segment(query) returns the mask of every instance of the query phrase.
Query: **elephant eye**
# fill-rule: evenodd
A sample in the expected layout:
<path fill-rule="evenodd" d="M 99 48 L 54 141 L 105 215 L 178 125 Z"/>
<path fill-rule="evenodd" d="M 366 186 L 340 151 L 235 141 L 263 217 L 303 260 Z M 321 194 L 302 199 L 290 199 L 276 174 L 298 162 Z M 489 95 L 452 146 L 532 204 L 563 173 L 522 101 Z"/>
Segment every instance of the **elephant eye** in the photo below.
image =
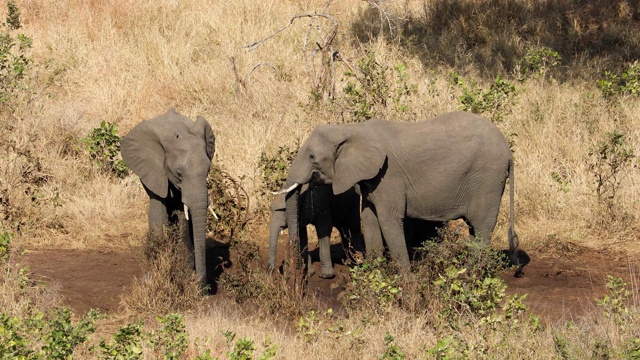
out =
<path fill-rule="evenodd" d="M 309 157 L 311 160 L 315 160 L 315 155 L 314 154 L 310 154 Z"/>

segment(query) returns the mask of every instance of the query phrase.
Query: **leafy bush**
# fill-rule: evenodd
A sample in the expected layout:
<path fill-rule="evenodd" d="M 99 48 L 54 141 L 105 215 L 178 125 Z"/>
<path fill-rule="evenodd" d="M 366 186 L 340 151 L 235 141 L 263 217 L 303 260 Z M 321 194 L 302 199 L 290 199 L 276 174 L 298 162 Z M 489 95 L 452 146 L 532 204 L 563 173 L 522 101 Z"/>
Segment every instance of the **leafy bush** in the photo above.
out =
<path fill-rule="evenodd" d="M 126 324 L 118 329 L 116 333 L 111 336 L 111 341 L 108 341 L 104 338 L 100 340 L 99 347 L 102 358 L 109 359 L 136 359 L 145 358 L 145 348 L 154 354 L 153 358 L 174 359 L 180 359 L 187 349 L 188 345 L 188 335 L 181 315 L 177 314 L 169 314 L 163 317 L 157 317 L 156 320 L 162 324 L 162 328 L 156 331 L 145 331 L 142 321 Z"/>
<path fill-rule="evenodd" d="M 618 130 L 614 130 L 605 134 L 589 151 L 589 158 L 588 170 L 594 177 L 596 188 L 596 193 L 598 204 L 603 207 L 607 217 L 598 216 L 599 225 L 605 226 L 614 222 L 618 219 L 625 219 L 624 214 L 620 214 L 618 207 L 618 198 L 617 193 L 621 186 L 624 177 L 630 169 L 633 160 L 635 156 L 633 149 L 627 142 L 625 134 Z"/>
<path fill-rule="evenodd" d="M 0 24 L 0 105 L 11 107 L 11 103 L 16 100 L 17 94 L 25 89 L 24 79 L 27 73 L 28 66 L 31 61 L 27 54 L 32 45 L 32 39 L 23 34 L 14 34 L 15 30 L 21 29 L 20 11 L 14 1 L 10 1 L 6 3 L 8 9 L 6 20 Z"/>
<path fill-rule="evenodd" d="M 99 127 L 93 129 L 86 137 L 81 140 L 85 145 L 89 154 L 90 158 L 97 162 L 101 168 L 106 173 L 111 173 L 119 178 L 123 178 L 129 174 L 128 169 L 122 159 L 120 159 L 120 142 L 121 138 L 118 135 L 117 124 L 106 122 L 103 120 Z"/>
<path fill-rule="evenodd" d="M 385 312 L 389 306 L 396 304 L 402 295 L 402 289 L 399 284 L 399 276 L 395 267 L 384 258 L 380 257 L 370 261 L 366 261 L 350 268 L 351 282 L 347 286 L 342 295 L 342 301 L 347 308 L 352 309 L 365 309 L 377 313 Z"/>
<path fill-rule="evenodd" d="M 545 76 L 548 71 L 560 63 L 561 57 L 558 52 L 550 48 L 542 46 L 543 47 L 535 47 L 528 49 L 525 55 L 519 60 L 519 71 L 520 75 L 523 79 L 528 77 L 539 76 Z"/>
<path fill-rule="evenodd" d="M 409 77 L 405 63 L 394 67 L 395 72 L 388 72 L 388 66 L 381 64 L 376 60 L 375 52 L 371 51 L 357 62 L 357 70 L 352 70 L 345 73 L 347 80 L 343 89 L 344 97 L 344 106 L 350 118 L 344 122 L 361 122 L 377 116 L 388 117 L 403 114 L 410 110 L 408 100 L 412 94 L 416 92 L 416 86 L 408 84 Z"/>
<path fill-rule="evenodd" d="M 261 196 L 265 196 L 273 191 L 277 191 L 284 187 L 288 173 L 289 167 L 297 155 L 300 145 L 298 144 L 294 147 L 290 147 L 285 145 L 279 146 L 277 150 L 274 154 L 270 155 L 263 151 L 260 156 L 258 164 L 262 174 Z"/>
<path fill-rule="evenodd" d="M 254 341 L 248 338 L 241 338 L 236 341 L 231 350 L 226 353 L 228 360 L 250 360 L 254 358 L 255 351 L 257 350 Z M 257 359 L 260 360 L 271 360 L 275 359 L 277 348 L 278 347 L 268 342 L 263 345 L 264 350 Z M 224 331 L 223 334 L 228 345 L 232 344 L 236 337 L 236 333 L 229 331 Z M 200 356 L 196 359 L 206 360 L 211 358 L 207 351 L 206 357 Z"/>
<path fill-rule="evenodd" d="M 67 359 L 72 358 L 75 349 L 86 342 L 95 330 L 95 320 L 102 316 L 96 311 L 91 311 L 76 323 L 71 318 L 71 311 L 67 308 L 54 308 L 47 313 L 38 312 L 23 318 L 0 313 L 0 353 L 6 358 L 38 359 L 42 358 L 51 359 Z"/>
<path fill-rule="evenodd" d="M 470 81 L 468 85 L 466 81 L 456 72 L 450 73 L 450 83 L 461 88 L 462 94 L 459 98 L 461 111 L 469 111 L 481 115 L 486 115 L 494 122 L 499 122 L 511 112 L 512 97 L 515 93 L 515 86 L 498 76 L 494 80 L 487 90 L 483 90 L 475 81 Z"/>
<path fill-rule="evenodd" d="M 213 236 L 216 240 L 230 242 L 237 238 L 244 230 L 245 226 L 249 220 L 249 196 L 239 180 L 233 177 L 225 171 L 218 165 L 213 163 L 207 178 L 208 193 L 210 206 L 215 215 L 209 213 L 207 221 L 207 229 Z"/>
<path fill-rule="evenodd" d="M 620 74 L 609 71 L 605 71 L 605 78 L 603 79 L 597 80 L 597 84 L 605 98 L 609 98 L 614 96 L 627 95 L 631 95 L 636 97 L 640 95 L 640 62 L 637 60 L 628 65 L 627 69 Z"/>

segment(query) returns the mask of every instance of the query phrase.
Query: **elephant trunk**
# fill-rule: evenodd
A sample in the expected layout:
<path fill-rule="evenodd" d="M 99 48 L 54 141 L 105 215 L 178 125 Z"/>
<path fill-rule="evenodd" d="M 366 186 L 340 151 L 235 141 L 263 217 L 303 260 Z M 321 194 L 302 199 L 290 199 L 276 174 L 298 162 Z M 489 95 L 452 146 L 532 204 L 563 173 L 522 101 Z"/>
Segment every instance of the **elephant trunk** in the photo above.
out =
<path fill-rule="evenodd" d="M 184 241 L 193 241 L 193 247 L 196 273 L 203 286 L 206 285 L 207 278 L 206 255 L 206 225 L 208 200 L 206 181 L 193 187 L 184 187 L 190 189 L 199 189 L 199 191 L 183 193 L 183 202 L 188 208 L 189 216 L 189 220 L 192 230 L 191 239 L 184 239 Z"/>
<path fill-rule="evenodd" d="M 270 227 L 269 249 L 268 270 L 270 273 L 274 271 L 275 265 L 276 256 L 277 248 L 277 242 L 280 231 L 286 227 L 286 222 L 285 218 L 286 214 L 280 215 L 281 211 L 279 212 L 273 211 Z"/>
<path fill-rule="evenodd" d="M 301 252 L 300 230 L 299 207 L 300 187 L 297 187 L 286 195 L 286 209 L 287 221 L 289 232 L 288 255 L 287 253 L 288 258 L 295 264 L 295 268 L 300 268 Z"/>

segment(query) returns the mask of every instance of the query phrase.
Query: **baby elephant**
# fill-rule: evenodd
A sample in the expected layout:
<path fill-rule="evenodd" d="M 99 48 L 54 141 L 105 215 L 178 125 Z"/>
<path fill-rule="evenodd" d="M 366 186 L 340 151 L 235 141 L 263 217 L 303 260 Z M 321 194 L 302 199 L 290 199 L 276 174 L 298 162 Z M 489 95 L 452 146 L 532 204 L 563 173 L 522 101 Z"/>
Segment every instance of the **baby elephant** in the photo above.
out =
<path fill-rule="evenodd" d="M 363 240 L 360 227 L 360 197 L 353 188 L 339 195 L 334 195 L 330 185 L 312 185 L 306 191 L 302 190 L 299 199 L 299 212 L 301 248 L 304 249 L 308 243 L 306 225 L 313 224 L 317 233 L 321 267 L 319 277 L 329 279 L 335 277 L 330 251 L 330 237 L 333 226 L 339 231 L 346 254 L 351 246 L 360 252 L 363 247 Z M 278 194 L 271 203 L 271 216 L 268 269 L 271 273 L 275 267 L 275 262 L 278 236 L 279 232 L 287 227 L 287 218 L 285 202 L 285 194 Z M 310 256 L 307 251 L 308 271 L 308 276 L 312 276 L 314 272 Z"/>

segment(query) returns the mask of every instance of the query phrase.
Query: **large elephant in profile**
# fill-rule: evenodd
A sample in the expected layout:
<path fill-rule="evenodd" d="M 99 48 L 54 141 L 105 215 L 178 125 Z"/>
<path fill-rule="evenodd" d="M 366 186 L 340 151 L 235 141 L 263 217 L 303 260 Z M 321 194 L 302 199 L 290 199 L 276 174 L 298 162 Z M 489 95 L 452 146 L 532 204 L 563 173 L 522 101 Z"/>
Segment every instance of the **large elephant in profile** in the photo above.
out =
<path fill-rule="evenodd" d="M 407 269 L 410 265 L 403 227 L 405 217 L 434 221 L 442 221 L 463 218 L 470 227 L 470 233 L 488 244 L 495 226 L 507 177 L 510 183 L 510 214 L 508 238 L 512 263 L 518 264 L 516 235 L 513 226 L 514 181 L 513 176 L 513 157 L 508 143 L 499 129 L 492 123 L 475 114 L 464 112 L 451 112 L 420 122 L 392 122 L 376 119 L 354 124 L 322 125 L 316 127 L 300 149 L 290 168 L 284 191 L 289 192 L 286 202 L 289 225 L 297 224 L 299 185 L 308 183 L 313 176 L 332 186 L 333 192 L 337 195 L 358 184 L 362 194 L 362 218 L 367 257 L 382 254 L 384 240 L 392 258 L 401 267 Z M 299 234 L 290 230 L 291 242 L 298 242 Z"/>
<path fill-rule="evenodd" d="M 308 242 L 306 226 L 310 224 L 314 225 L 318 239 L 318 244 L 321 267 L 320 278 L 330 279 L 335 276 L 330 250 L 330 237 L 332 228 L 336 228 L 340 234 L 345 254 L 349 255 L 351 249 L 362 251 L 362 237 L 360 225 L 360 196 L 353 187 L 338 195 L 333 195 L 330 185 L 304 185 L 305 189 L 301 191 L 298 204 L 298 222 L 299 226 L 297 230 L 300 236 L 301 248 L 306 250 Z M 271 213 L 268 269 L 272 272 L 275 267 L 278 233 L 288 227 L 285 200 L 285 194 L 277 194 L 270 205 Z M 308 276 L 312 276 L 314 272 L 310 255 L 306 254 L 307 262 Z"/>
<path fill-rule="evenodd" d="M 206 283 L 206 215 L 208 203 L 207 178 L 215 147 L 215 138 L 210 124 L 202 117 L 198 116 L 195 122 L 171 108 L 165 113 L 139 123 L 121 140 L 121 152 L 125 163 L 140 179 L 149 197 L 148 223 L 150 236 L 161 236 L 163 227 L 169 220 L 175 218 L 174 211 L 183 212 L 179 218 L 182 239 L 191 253 L 191 261 L 201 282 Z"/>

